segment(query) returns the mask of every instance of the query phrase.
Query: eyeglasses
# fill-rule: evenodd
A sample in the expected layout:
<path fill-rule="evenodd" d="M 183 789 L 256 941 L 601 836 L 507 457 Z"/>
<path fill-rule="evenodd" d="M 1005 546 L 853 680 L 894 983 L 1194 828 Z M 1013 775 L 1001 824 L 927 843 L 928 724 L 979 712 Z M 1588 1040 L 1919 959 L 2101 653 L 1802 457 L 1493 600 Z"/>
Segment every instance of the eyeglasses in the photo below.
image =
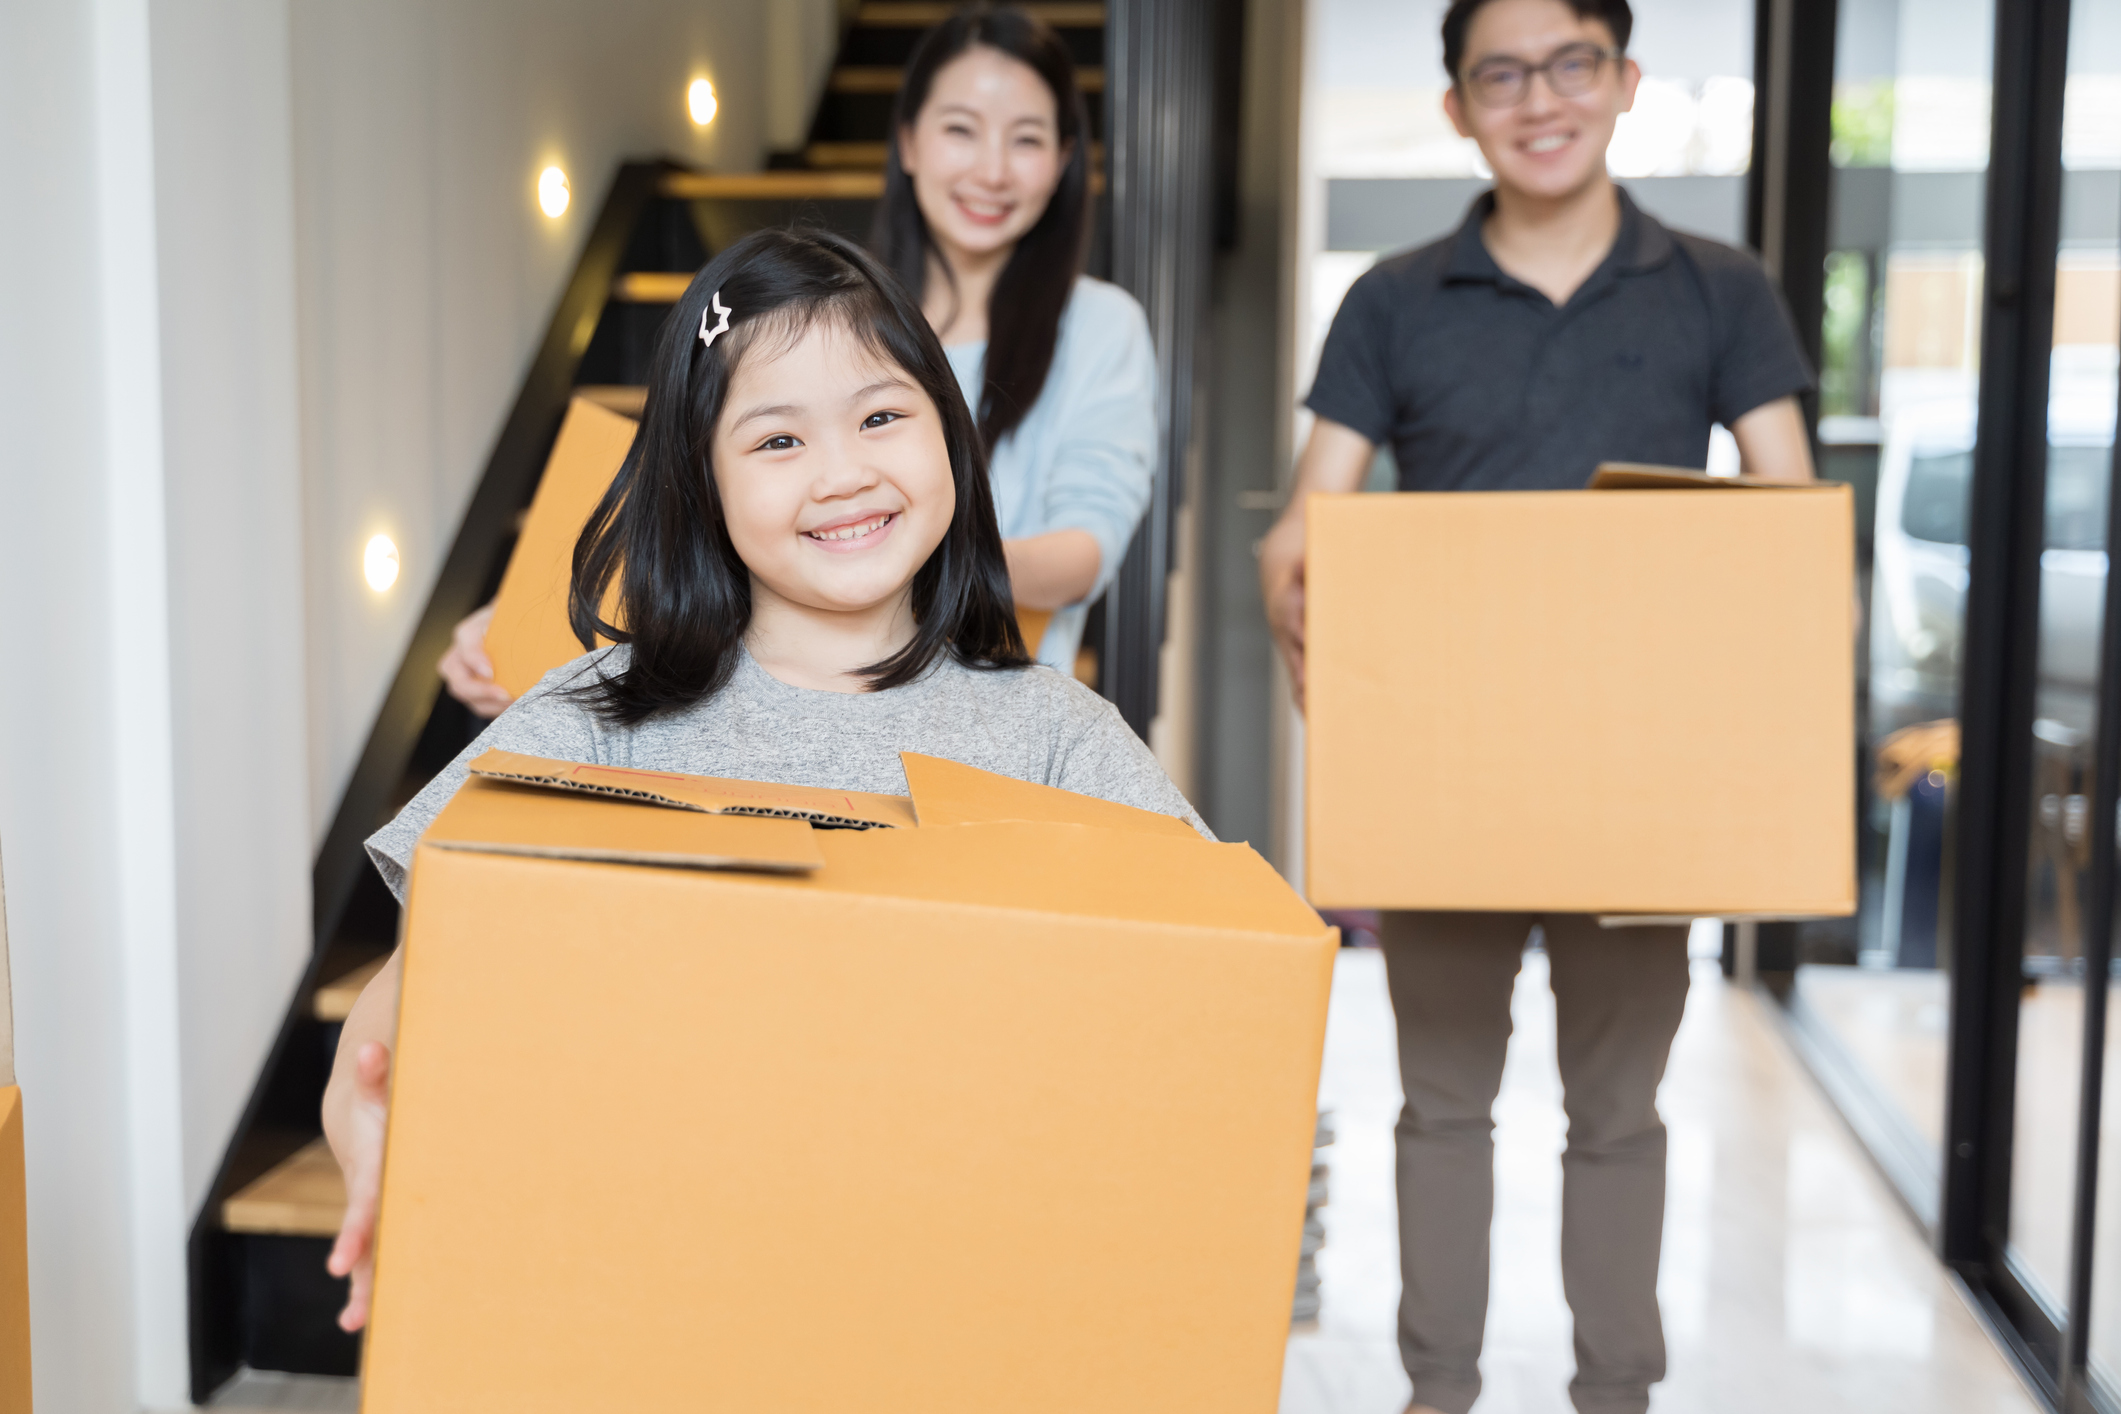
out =
<path fill-rule="evenodd" d="M 1467 73 L 1465 85 L 1476 102 L 1487 108 L 1509 108 L 1524 101 L 1534 76 L 1544 74 L 1550 89 L 1557 97 L 1577 97 L 1595 88 L 1607 62 L 1621 59 L 1622 50 L 1582 43 L 1565 46 L 1540 64 L 1533 64 L 1517 59 L 1499 57 L 1483 61 Z"/>

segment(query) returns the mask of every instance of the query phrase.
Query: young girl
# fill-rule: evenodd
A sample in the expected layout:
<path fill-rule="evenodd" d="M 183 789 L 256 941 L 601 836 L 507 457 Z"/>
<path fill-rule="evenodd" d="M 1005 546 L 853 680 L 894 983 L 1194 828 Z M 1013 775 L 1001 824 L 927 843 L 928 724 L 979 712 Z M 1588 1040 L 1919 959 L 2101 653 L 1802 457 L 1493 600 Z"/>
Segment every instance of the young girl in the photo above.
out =
<path fill-rule="evenodd" d="M 833 235 L 762 231 L 733 245 L 699 274 L 661 333 L 642 425 L 623 469 L 578 542 L 570 613 L 585 644 L 601 634 L 616 643 L 555 670 L 507 711 L 367 844 L 378 867 L 401 900 L 418 837 L 464 781 L 468 759 L 488 749 L 622 766 L 895 794 L 907 789 L 897 753 L 910 750 L 1179 817 L 1207 830 L 1110 704 L 1063 674 L 1031 666 L 1016 625 L 980 440 L 935 333 L 895 280 L 858 247 Z M 345 1025 L 324 1103 L 324 1130 L 346 1174 L 348 1209 L 328 1266 L 353 1284 L 341 1325 L 356 1330 L 367 1320 L 390 1045 L 395 1029 L 399 970 L 395 955 L 364 991 Z M 622 629 L 598 617 L 614 587 Z"/>

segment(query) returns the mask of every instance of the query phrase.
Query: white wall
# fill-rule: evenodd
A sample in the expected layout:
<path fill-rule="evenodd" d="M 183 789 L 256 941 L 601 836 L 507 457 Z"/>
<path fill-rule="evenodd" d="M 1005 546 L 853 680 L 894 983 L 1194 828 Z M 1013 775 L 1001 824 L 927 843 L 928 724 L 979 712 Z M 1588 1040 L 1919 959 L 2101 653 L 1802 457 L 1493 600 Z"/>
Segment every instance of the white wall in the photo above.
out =
<path fill-rule="evenodd" d="M 154 128 L 170 632 L 176 648 L 170 667 L 178 828 L 176 854 L 186 1202 L 197 1210 L 310 950 L 300 487 L 296 414 L 293 208 L 286 10 L 280 0 L 157 0 L 153 22 Z"/>
<path fill-rule="evenodd" d="M 7 690 L 0 693 L 0 830 L 7 852 L 19 1071 L 25 1102 L 36 1407 L 50 1414 L 128 1410 L 181 1375 L 182 1187 L 176 1132 L 172 772 L 167 661 L 169 617 L 163 554 L 151 120 L 145 0 L 20 0 L 0 8 L 0 182 L 11 216 L 0 224 L 0 338 L 0 597 L 13 627 Z"/>
<path fill-rule="evenodd" d="M 714 170 L 758 167 L 770 140 L 802 135 L 838 31 L 831 0 L 418 0 L 292 0 L 302 427 L 308 563 L 311 823 L 320 838 L 398 664 L 490 448 L 619 161 L 666 153 Z M 360 578 L 361 547 L 379 531 L 396 540 L 404 567 L 396 588 L 377 596 Z M 548 220 L 535 205 L 535 175 L 550 162 L 569 172 L 575 197 L 564 218 Z M 710 129 L 695 129 L 685 111 L 685 87 L 697 75 L 713 79 L 722 107 Z"/>

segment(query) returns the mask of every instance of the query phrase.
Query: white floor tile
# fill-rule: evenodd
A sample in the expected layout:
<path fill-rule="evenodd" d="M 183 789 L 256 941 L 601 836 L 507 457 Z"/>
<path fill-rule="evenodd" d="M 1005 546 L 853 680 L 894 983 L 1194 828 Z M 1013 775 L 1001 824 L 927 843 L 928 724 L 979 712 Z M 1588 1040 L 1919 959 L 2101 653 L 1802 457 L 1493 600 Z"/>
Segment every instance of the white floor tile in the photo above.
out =
<path fill-rule="evenodd" d="M 1729 989 L 1711 963 L 1700 963 L 1660 1104 L 1671 1134 L 1667 1224 L 1661 1281 L 1671 1372 L 1653 1394 L 1654 1414 L 1749 1414 L 1800 1409 L 1812 1414 L 2030 1414 L 2036 1407 L 1960 1299 L 1915 1227 L 1781 1040 L 1760 999 Z M 1397 1414 L 1409 1396 L 1392 1337 L 1397 1285 L 1391 1132 L 1400 1100 L 1381 954 L 1350 950 L 1339 961 L 1320 1099 L 1336 1112 L 1326 1246 L 1319 1256 L 1324 1306 L 1315 1331 L 1292 1335 L 1280 1414 Z M 1515 1030 L 1496 1115 L 1498 1172 L 1494 1272 L 1480 1414 L 1568 1414 L 1569 1316 L 1561 1298 L 1558 1259 L 1559 1161 L 1564 1128 L 1553 1056 L 1553 1010 L 1542 956 L 1529 957 L 1513 1006 Z"/>

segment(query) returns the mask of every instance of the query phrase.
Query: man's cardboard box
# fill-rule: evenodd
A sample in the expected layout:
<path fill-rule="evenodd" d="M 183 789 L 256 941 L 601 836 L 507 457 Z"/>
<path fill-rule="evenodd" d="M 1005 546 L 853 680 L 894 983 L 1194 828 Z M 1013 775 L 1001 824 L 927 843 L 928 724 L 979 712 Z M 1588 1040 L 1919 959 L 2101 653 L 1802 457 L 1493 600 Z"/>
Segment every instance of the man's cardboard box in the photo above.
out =
<path fill-rule="evenodd" d="M 1336 936 L 1249 848 L 1208 843 L 1170 818 L 907 755 L 911 801 L 489 755 L 423 838 L 412 874 L 364 1407 L 373 1414 L 679 1409 L 1067 1414 L 1270 1413 L 1276 1405 L 1311 1163 L 1316 1089 Z"/>
<path fill-rule="evenodd" d="M 4 879 L 0 879 L 0 1414 L 31 1414 L 30 1319 L 28 1280 L 25 1161 L 20 1091 L 15 1082 L 12 1046 L 12 1024 Z"/>
<path fill-rule="evenodd" d="M 1304 860 L 1309 898 L 1322 907 L 1589 912 L 1607 915 L 1844 916 L 1855 908 L 1853 507 L 1847 486 L 1772 487 L 1636 468 L 1603 468 L 1590 491 L 1314 496 L 1308 508 Z"/>

